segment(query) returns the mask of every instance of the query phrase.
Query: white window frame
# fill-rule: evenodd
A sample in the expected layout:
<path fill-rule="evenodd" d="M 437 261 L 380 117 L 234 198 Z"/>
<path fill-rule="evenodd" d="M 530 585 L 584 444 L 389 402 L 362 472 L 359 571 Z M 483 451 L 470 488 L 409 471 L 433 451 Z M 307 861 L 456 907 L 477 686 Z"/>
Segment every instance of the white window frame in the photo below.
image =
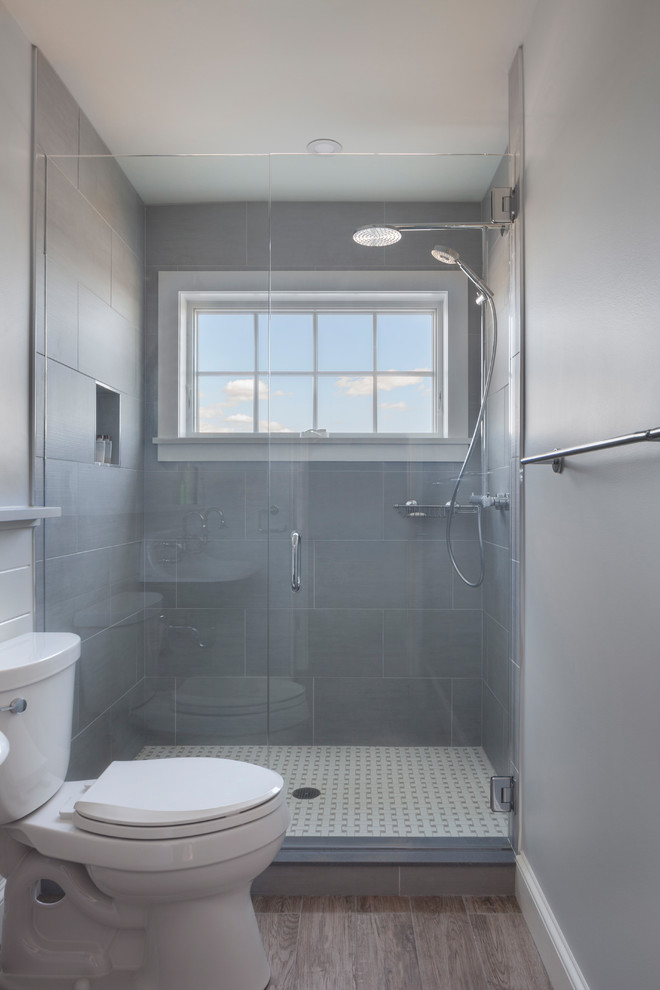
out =
<path fill-rule="evenodd" d="M 314 440 L 297 434 L 235 433 L 190 433 L 188 423 L 189 363 L 187 323 L 192 305 L 206 301 L 217 305 L 219 298 L 227 308 L 258 308 L 264 311 L 290 310 L 292 306 L 304 307 L 334 304 L 354 309 L 359 303 L 372 309 L 411 308 L 411 299 L 419 309 L 436 310 L 438 358 L 437 390 L 441 395 L 436 433 L 415 434 L 340 434 L 316 444 L 311 459 L 377 459 L 410 460 L 409 445 L 425 446 L 424 459 L 447 460 L 460 459 L 466 443 L 468 414 L 468 302 L 466 281 L 460 272 L 370 272 L 214 272 L 168 271 L 159 273 L 158 302 L 158 436 L 154 439 L 160 460 L 192 460 L 257 459 L 264 455 L 254 445 L 267 443 L 282 448 L 276 456 L 287 460 L 295 447 Z"/>

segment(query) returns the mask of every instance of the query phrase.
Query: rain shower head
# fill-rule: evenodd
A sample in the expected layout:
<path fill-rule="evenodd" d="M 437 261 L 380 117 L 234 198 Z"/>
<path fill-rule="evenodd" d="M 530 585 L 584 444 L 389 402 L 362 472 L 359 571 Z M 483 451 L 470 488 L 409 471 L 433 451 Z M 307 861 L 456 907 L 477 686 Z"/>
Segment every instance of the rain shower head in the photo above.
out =
<path fill-rule="evenodd" d="M 358 228 L 353 235 L 353 240 L 359 245 L 371 247 L 382 247 L 389 246 L 396 243 L 400 240 L 402 235 L 396 227 L 387 225 L 376 226 L 374 225 L 369 225 Z"/>
<path fill-rule="evenodd" d="M 459 259 L 459 255 L 458 252 L 450 248 L 440 245 L 436 245 L 431 252 L 432 256 L 441 263 L 453 265 L 458 263 Z"/>

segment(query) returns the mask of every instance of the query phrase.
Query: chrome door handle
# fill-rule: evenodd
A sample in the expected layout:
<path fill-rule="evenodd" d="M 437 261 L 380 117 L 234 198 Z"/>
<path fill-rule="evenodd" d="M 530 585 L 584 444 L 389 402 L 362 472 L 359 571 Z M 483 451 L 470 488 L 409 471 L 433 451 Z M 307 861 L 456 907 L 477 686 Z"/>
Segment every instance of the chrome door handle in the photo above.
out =
<path fill-rule="evenodd" d="M 299 532 L 293 531 L 291 534 L 291 587 L 293 592 L 299 592 L 301 585 L 300 562 L 300 551 L 301 537 Z"/>

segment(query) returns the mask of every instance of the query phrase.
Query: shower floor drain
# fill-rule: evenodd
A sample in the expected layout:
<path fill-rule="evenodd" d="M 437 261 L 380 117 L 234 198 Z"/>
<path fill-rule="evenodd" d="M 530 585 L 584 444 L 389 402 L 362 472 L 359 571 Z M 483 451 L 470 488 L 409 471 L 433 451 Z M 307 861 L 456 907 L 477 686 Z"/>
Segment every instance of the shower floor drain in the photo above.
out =
<path fill-rule="evenodd" d="M 303 787 L 295 789 L 292 793 L 292 797 L 299 799 L 308 800 L 320 796 L 320 790 L 313 787 Z"/>

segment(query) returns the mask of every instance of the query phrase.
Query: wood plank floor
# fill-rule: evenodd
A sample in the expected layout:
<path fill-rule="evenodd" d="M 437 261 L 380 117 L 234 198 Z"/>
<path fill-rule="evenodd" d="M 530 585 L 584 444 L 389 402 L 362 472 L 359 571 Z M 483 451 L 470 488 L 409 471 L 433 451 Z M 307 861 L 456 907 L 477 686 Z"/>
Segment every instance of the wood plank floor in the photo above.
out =
<path fill-rule="evenodd" d="M 254 897 L 254 905 L 272 974 L 267 990 L 553 990 L 514 897 L 347 897 Z"/>

